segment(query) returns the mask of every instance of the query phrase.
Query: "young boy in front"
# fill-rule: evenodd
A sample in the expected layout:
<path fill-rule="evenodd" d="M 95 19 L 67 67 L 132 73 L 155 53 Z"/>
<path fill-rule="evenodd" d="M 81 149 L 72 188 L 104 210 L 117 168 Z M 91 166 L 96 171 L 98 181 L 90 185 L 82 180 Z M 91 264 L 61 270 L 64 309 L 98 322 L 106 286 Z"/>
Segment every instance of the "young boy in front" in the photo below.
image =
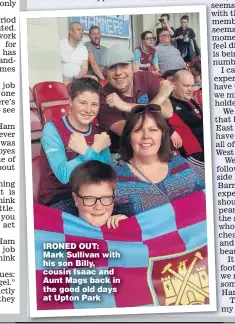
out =
<path fill-rule="evenodd" d="M 114 215 L 112 216 L 114 204 L 114 194 L 116 186 L 116 174 L 110 165 L 94 160 L 85 162 L 76 167 L 71 174 L 70 183 L 75 204 L 78 209 L 79 217 L 91 225 L 96 227 L 100 227 L 106 224 L 108 228 L 117 228 L 120 221 L 128 217 L 124 215 Z"/>
<path fill-rule="evenodd" d="M 92 123 L 98 113 L 100 100 L 99 98 L 101 87 L 99 83 L 93 79 L 89 78 L 80 78 L 74 80 L 71 85 L 70 92 L 70 101 L 71 111 L 69 115 L 60 117 L 52 121 L 48 122 L 44 125 L 41 141 L 42 147 L 40 159 L 40 172 L 39 201 L 40 203 L 72 214 L 76 212 L 69 183 L 69 178 L 72 171 L 76 166 L 88 160 L 98 160 L 112 165 L 109 149 L 110 143 L 110 139 L 107 133 L 103 132 L 100 128 Z"/>

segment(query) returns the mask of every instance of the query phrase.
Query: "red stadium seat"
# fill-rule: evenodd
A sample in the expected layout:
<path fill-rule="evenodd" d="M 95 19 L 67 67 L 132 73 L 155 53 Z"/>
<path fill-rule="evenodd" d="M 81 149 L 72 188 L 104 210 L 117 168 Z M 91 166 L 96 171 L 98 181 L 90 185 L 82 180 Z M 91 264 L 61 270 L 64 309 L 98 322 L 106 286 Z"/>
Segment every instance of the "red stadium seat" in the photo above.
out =
<path fill-rule="evenodd" d="M 34 202 L 38 202 L 39 196 L 39 191 L 40 173 L 40 156 L 38 156 L 32 159 L 32 172 L 33 190 L 33 198 Z"/>
<path fill-rule="evenodd" d="M 70 112 L 71 108 L 69 104 L 65 104 L 63 105 L 59 105 L 53 106 L 46 108 L 42 111 L 42 117 L 43 123 L 50 122 L 48 121 L 53 121 L 53 120 L 58 118 L 61 116 L 68 115 Z"/>
<path fill-rule="evenodd" d="M 30 110 L 31 129 L 31 140 L 39 140 L 41 137 L 42 129 L 42 125 L 37 111 L 35 110 Z"/>
<path fill-rule="evenodd" d="M 67 86 L 67 88 L 69 96 L 70 96 L 70 93 L 71 83 L 68 83 Z"/>
<path fill-rule="evenodd" d="M 202 88 L 199 89 L 195 91 L 194 90 L 193 97 L 194 99 L 198 104 L 202 109 L 203 104 L 202 106 Z"/>
<path fill-rule="evenodd" d="M 40 141 L 36 142 L 31 142 L 32 158 L 33 159 L 39 156 L 40 156 L 41 149 L 41 145 Z"/>
<path fill-rule="evenodd" d="M 51 81 L 44 81 L 46 82 L 37 83 L 33 88 L 33 95 L 35 99 L 37 106 L 41 112 L 42 111 L 48 107 L 58 105 L 68 104 L 69 100 L 69 97 L 68 90 L 65 84 L 60 82 Z"/>
<path fill-rule="evenodd" d="M 29 86 L 29 91 L 30 105 L 30 109 L 32 109 L 37 110 L 37 106 L 33 96 L 32 90 Z"/>

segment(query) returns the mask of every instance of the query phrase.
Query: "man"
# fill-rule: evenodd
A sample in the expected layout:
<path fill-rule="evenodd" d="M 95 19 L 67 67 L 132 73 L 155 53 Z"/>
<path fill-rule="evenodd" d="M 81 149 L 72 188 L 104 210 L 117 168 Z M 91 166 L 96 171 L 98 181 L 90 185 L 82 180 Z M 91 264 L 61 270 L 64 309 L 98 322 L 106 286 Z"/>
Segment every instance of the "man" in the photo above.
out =
<path fill-rule="evenodd" d="M 174 35 L 174 28 L 172 27 L 170 27 L 170 15 L 168 14 L 162 14 L 160 17 L 159 22 L 156 24 L 155 25 L 153 31 L 153 35 L 156 39 L 156 44 L 154 45 L 158 45 L 159 41 L 159 34 L 162 30 L 167 31 L 168 31 L 171 37 Z M 158 27 L 161 23 L 161 28 L 158 28 Z"/>
<path fill-rule="evenodd" d="M 186 64 L 181 55 L 180 51 L 174 47 L 171 43 L 171 38 L 170 33 L 166 30 L 161 30 L 159 34 L 159 45 L 155 47 L 158 56 L 158 60 L 159 68 L 160 68 L 163 75 L 168 71 L 170 76 L 170 71 L 172 72 L 171 75 L 175 75 L 174 74 L 177 70 L 184 69 L 186 68 Z"/>
<path fill-rule="evenodd" d="M 100 124 L 106 131 L 109 131 L 111 138 L 111 152 L 116 153 L 119 147 L 119 139 L 126 121 L 127 116 L 136 105 L 140 104 L 144 105 L 149 103 L 161 105 L 163 114 L 167 117 L 169 117 L 168 110 L 172 112 L 172 108 L 168 98 L 173 89 L 172 84 L 165 80 L 160 84 L 159 78 L 149 71 L 141 71 L 134 73 L 135 66 L 134 57 L 132 51 L 126 48 L 122 45 L 115 45 L 107 49 L 107 50 L 103 58 L 102 63 L 106 68 L 107 77 L 109 82 L 103 89 L 101 96 L 101 103 L 100 110 L 98 117 Z"/>
<path fill-rule="evenodd" d="M 91 74 L 96 75 L 100 80 L 104 80 L 105 78 L 102 71 L 101 66 L 100 68 L 101 63 L 101 59 L 105 52 L 106 52 L 107 48 L 101 45 L 100 46 L 101 36 L 101 32 L 99 27 L 97 26 L 91 26 L 89 30 L 89 34 L 90 42 L 85 43 L 85 45 L 88 51 L 88 62 L 89 64 L 88 69 L 88 73 Z"/>
<path fill-rule="evenodd" d="M 202 110 L 200 106 L 192 99 L 194 87 L 194 78 L 191 72 L 184 70 L 180 70 L 174 75 L 173 82 L 174 89 L 170 98 L 172 104 L 173 110 L 173 115 L 168 119 L 168 123 L 170 126 L 173 132 L 177 132 L 183 141 L 179 141 L 175 146 L 180 149 L 180 154 L 185 157 L 193 163 L 202 167 L 204 167 L 204 153 L 203 130 L 203 121 Z M 183 146 L 180 148 L 181 144 Z"/>
<path fill-rule="evenodd" d="M 78 78 L 82 77 L 87 76 L 88 68 L 88 54 L 87 50 L 85 46 L 80 43 L 83 37 L 83 32 L 82 25 L 78 22 L 74 22 L 70 24 L 69 29 L 68 37 L 64 39 L 60 40 L 60 53 L 61 65 L 63 80 L 65 84 L 72 82 L 73 78 Z"/>
<path fill-rule="evenodd" d="M 151 31 L 146 31 L 141 34 L 141 43 L 138 47 L 134 49 L 133 53 L 135 58 L 135 62 L 137 67 L 137 71 L 139 70 L 146 71 L 150 71 L 157 72 L 157 74 L 159 70 L 158 61 L 158 57 L 156 51 L 153 47 L 153 43 L 154 39 Z"/>
<path fill-rule="evenodd" d="M 181 17 L 180 21 L 181 27 L 175 30 L 174 35 L 173 37 L 176 42 L 178 48 L 185 62 L 189 62 L 196 56 L 195 47 L 195 40 L 196 36 L 194 31 L 193 29 L 188 27 L 189 21 L 189 16 L 185 15 Z"/>

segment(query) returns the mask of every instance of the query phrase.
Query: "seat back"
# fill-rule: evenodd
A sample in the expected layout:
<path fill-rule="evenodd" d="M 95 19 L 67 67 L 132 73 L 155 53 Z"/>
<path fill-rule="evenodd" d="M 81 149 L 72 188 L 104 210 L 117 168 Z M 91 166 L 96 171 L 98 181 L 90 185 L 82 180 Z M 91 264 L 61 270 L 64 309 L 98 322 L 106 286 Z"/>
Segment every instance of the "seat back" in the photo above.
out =
<path fill-rule="evenodd" d="M 29 91 L 30 105 L 30 109 L 37 110 L 37 106 L 33 96 L 33 94 L 32 90 L 29 86 Z"/>
<path fill-rule="evenodd" d="M 33 95 L 35 99 L 37 106 L 41 112 L 46 108 L 52 106 L 63 104 L 68 104 L 69 100 L 69 96 L 68 91 L 66 85 L 60 82 L 51 81 L 44 81 L 46 82 L 41 82 L 34 85 L 33 90 Z"/>
<path fill-rule="evenodd" d="M 53 121 L 53 120 L 58 118 L 62 116 L 68 115 L 70 112 L 71 108 L 69 104 L 64 104 L 66 105 L 59 105 L 53 106 L 46 108 L 42 111 L 42 117 L 43 123 L 50 122 L 48 121 Z"/>
<path fill-rule="evenodd" d="M 199 89 L 193 92 L 193 97 L 194 99 L 202 109 L 203 105 L 202 98 L 202 88 Z"/>
<path fill-rule="evenodd" d="M 39 200 L 39 192 L 40 174 L 40 156 L 37 156 L 32 159 L 32 172 L 33 190 L 33 198 L 34 202 L 38 202 Z"/>
<path fill-rule="evenodd" d="M 31 129 L 31 140 L 39 140 L 41 138 L 42 130 L 42 125 L 40 120 L 39 115 L 37 110 L 30 110 Z"/>

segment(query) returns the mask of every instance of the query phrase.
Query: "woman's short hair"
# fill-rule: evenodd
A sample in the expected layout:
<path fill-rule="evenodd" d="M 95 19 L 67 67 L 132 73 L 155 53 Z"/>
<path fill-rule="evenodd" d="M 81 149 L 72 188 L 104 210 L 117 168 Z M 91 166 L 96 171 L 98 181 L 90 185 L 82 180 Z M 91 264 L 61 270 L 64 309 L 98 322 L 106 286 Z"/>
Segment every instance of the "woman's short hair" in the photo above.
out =
<path fill-rule="evenodd" d="M 120 143 L 120 151 L 119 149 L 120 156 L 120 160 L 127 162 L 133 157 L 133 149 L 131 143 L 131 134 L 134 128 L 141 119 L 140 129 L 142 128 L 147 118 L 152 118 L 155 122 L 158 128 L 161 130 L 162 134 L 161 145 L 158 152 L 156 152 L 160 161 L 165 162 L 170 161 L 171 157 L 171 143 L 170 139 L 169 128 L 164 118 L 161 113 L 161 109 L 159 105 L 148 104 L 150 105 L 142 106 L 138 105 L 132 109 L 132 113 L 128 117 L 121 136 Z"/>

